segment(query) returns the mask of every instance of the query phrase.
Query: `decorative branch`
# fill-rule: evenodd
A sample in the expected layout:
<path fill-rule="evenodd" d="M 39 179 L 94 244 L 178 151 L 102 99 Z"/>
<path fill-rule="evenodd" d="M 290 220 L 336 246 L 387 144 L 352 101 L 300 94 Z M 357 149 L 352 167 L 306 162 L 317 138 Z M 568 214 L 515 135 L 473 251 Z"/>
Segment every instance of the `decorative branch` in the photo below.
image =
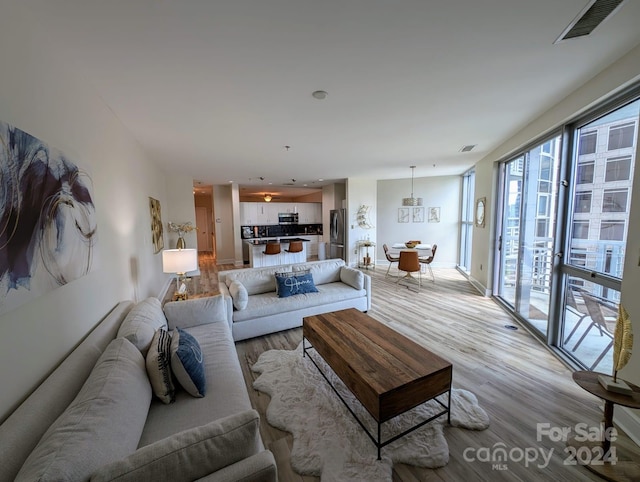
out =
<path fill-rule="evenodd" d="M 173 232 L 177 232 L 179 237 L 183 237 L 186 232 L 190 232 L 198 229 L 191 223 L 193 222 L 188 222 L 179 224 L 171 222 L 168 222 L 168 229 Z"/>

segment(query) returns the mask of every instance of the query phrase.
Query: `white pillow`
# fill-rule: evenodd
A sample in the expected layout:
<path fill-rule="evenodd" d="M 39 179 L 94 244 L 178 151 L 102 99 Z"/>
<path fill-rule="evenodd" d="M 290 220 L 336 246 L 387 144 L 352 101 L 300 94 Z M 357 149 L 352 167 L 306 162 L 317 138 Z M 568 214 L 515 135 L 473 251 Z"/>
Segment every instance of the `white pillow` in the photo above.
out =
<path fill-rule="evenodd" d="M 355 289 L 360 290 L 364 289 L 364 274 L 360 271 L 349 267 L 343 266 L 340 271 L 340 278 L 342 282 L 351 286 Z"/>
<path fill-rule="evenodd" d="M 246 309 L 248 302 L 248 293 L 245 287 L 241 282 L 236 280 L 231 283 L 229 287 L 229 292 L 233 300 L 234 307 L 238 310 L 242 310 Z"/>

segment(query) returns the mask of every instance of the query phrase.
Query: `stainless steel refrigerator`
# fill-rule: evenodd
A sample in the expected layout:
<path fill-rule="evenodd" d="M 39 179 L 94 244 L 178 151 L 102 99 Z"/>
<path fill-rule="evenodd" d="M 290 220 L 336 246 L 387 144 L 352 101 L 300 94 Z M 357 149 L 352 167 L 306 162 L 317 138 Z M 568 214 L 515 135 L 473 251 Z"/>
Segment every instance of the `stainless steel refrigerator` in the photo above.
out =
<path fill-rule="evenodd" d="M 344 209 L 330 210 L 330 237 L 329 250 L 330 258 L 340 258 L 346 261 L 346 210 Z"/>

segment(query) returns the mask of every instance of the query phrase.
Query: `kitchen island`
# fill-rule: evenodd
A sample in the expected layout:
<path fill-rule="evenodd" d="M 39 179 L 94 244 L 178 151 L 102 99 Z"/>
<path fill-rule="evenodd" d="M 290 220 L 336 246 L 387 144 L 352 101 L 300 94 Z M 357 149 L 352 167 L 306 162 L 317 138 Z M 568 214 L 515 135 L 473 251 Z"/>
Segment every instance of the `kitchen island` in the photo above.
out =
<path fill-rule="evenodd" d="M 244 242 L 248 245 L 249 251 L 249 259 L 250 267 L 256 267 L 274 266 L 284 264 L 307 262 L 307 256 L 309 239 L 299 238 L 285 238 L 287 239 L 261 240 L 245 240 Z M 265 255 L 264 253 L 267 242 L 272 243 L 278 242 L 281 246 L 281 250 L 280 254 L 272 255 Z M 302 241 L 303 250 L 299 252 L 293 253 L 288 253 L 289 243 L 292 241 Z"/>

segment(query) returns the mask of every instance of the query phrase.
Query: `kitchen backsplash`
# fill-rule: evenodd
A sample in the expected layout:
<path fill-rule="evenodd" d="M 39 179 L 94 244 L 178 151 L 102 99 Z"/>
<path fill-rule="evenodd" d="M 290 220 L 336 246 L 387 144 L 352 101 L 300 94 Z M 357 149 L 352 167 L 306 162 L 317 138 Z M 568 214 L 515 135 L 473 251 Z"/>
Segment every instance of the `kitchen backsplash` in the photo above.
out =
<path fill-rule="evenodd" d="M 322 224 L 299 224 L 297 225 L 270 225 L 248 226 L 241 226 L 242 239 L 286 236 L 306 235 L 322 235 L 323 233 Z M 257 231 L 257 237 L 255 234 Z"/>

